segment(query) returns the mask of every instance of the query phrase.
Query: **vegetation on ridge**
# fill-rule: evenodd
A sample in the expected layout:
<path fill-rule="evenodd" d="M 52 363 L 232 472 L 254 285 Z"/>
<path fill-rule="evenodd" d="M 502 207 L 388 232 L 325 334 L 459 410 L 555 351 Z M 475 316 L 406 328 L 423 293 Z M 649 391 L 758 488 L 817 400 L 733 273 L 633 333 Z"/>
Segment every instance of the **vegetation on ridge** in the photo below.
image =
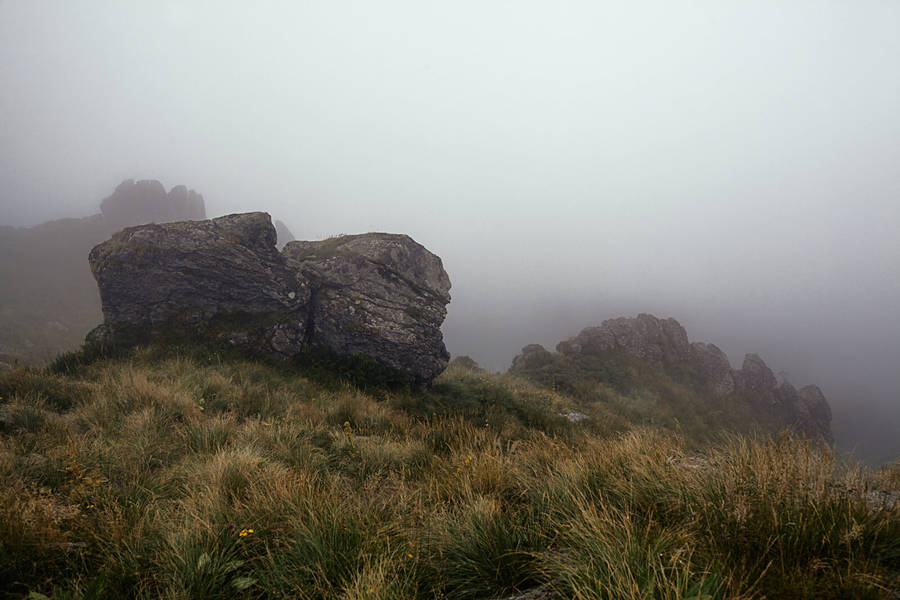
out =
<path fill-rule="evenodd" d="M 295 368 L 201 352 L 149 346 L 112 357 L 59 361 L 56 372 L 20 368 L 0 373 L 0 587 L 12 599 L 33 593 L 55 598 L 495 598 L 543 585 L 563 598 L 889 598 L 900 582 L 900 509 L 893 503 L 900 478 L 896 470 L 878 476 L 839 462 L 824 448 L 789 437 L 697 436 L 673 414 L 668 431 L 626 409 L 634 398 L 610 385 L 607 395 L 587 398 L 511 376 L 489 374 L 458 360 L 427 391 L 358 387 L 306 377 Z M 562 415 L 576 411 L 590 418 L 574 421 Z"/>

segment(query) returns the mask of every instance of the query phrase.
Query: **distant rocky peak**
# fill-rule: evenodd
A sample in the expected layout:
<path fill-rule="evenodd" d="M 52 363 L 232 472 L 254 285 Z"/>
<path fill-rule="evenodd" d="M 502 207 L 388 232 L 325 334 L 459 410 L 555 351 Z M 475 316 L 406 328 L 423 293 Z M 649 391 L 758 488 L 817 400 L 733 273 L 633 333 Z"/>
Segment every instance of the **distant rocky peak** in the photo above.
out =
<path fill-rule="evenodd" d="M 741 402 L 747 402 L 757 410 L 776 418 L 783 424 L 809 435 L 832 441 L 830 408 L 822 392 L 815 386 L 807 386 L 799 391 L 787 381 L 787 375 L 782 372 L 780 380 L 758 354 L 746 354 L 740 370 L 733 370 L 725 353 L 713 344 L 689 341 L 686 330 L 673 318 L 660 319 L 650 314 L 643 313 L 633 317 L 622 317 L 603 321 L 600 325 L 583 329 L 579 334 L 558 344 L 557 349 L 560 355 L 571 358 L 586 357 L 602 360 L 611 352 L 623 352 L 664 367 L 676 366 L 674 371 L 690 371 L 701 384 L 719 398 L 739 396 Z M 539 345 L 525 346 L 513 363 L 512 371 L 527 371 L 552 361 L 552 355 Z"/>
<path fill-rule="evenodd" d="M 636 356 L 655 362 L 675 362 L 689 358 L 690 348 L 686 330 L 673 318 L 661 319 L 643 312 L 634 318 L 619 318 L 606 320 L 598 327 L 587 328 L 573 338 L 558 345 L 557 350 L 563 354 L 597 354 L 617 349 L 622 349 Z"/>
<path fill-rule="evenodd" d="M 206 218 L 203 196 L 183 185 L 177 185 L 167 193 L 162 183 L 157 180 L 139 180 L 127 179 L 117 186 L 113 194 L 101 201 L 101 211 L 105 221 L 111 229 L 134 226 L 149 223 L 161 223 L 192 220 L 202 220 Z"/>
<path fill-rule="evenodd" d="M 741 370 L 741 378 L 742 386 L 746 389 L 758 392 L 762 392 L 775 389 L 779 384 L 774 374 L 759 355 L 754 353 L 750 353 L 745 355 Z"/>

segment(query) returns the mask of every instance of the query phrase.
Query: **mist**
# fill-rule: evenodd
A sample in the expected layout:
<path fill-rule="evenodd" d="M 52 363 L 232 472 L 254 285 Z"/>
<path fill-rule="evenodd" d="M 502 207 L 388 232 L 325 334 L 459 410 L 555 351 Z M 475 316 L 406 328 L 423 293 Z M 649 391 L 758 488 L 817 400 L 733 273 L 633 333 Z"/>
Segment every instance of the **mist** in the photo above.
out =
<path fill-rule="evenodd" d="M 123 178 L 159 179 L 168 187 L 182 183 L 203 193 L 209 216 L 264 209 L 286 223 L 299 240 L 370 231 L 405 232 L 441 257 L 454 285 L 444 331 L 448 349 L 502 371 L 525 343 L 554 344 L 603 319 L 646 312 L 678 318 L 693 340 L 717 343 L 738 367 L 745 352 L 759 352 L 774 371 L 785 370 L 794 384 L 817 383 L 831 402 L 838 446 L 873 462 L 900 455 L 900 155 L 900 4 L 893 2 L 535 2 L 256 2 L 133 2 L 5 0 L 0 9 L 0 225 L 28 226 L 61 217 L 89 215 Z"/>

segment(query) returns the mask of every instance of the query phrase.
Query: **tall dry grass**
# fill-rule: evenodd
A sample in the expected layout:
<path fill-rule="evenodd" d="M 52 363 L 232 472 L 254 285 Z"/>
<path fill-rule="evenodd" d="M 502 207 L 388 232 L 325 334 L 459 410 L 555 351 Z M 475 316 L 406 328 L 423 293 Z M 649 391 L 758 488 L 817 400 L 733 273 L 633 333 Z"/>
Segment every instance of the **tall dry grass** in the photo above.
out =
<path fill-rule="evenodd" d="M 889 598 L 898 588 L 900 521 L 896 504 L 897 480 L 889 470 L 879 476 L 840 462 L 824 448 L 788 437 L 762 438 L 721 435 L 711 444 L 629 421 L 612 403 L 584 402 L 512 377 L 454 366 L 427 392 L 379 390 L 364 392 L 350 385 L 309 379 L 286 368 L 196 353 L 166 358 L 159 348 L 77 366 L 67 374 L 21 369 L 0 374 L 0 587 L 12 599 L 34 592 L 56 598 L 494 598 L 543 585 L 562 598 Z M 560 414 L 576 409 L 591 417 L 574 424 Z"/>

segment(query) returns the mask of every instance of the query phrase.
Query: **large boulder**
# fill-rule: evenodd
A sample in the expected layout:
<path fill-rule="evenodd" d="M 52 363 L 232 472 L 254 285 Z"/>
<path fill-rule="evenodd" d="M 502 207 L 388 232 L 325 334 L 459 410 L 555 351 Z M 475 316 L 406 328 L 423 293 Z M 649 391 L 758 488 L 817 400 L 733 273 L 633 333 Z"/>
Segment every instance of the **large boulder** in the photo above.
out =
<path fill-rule="evenodd" d="M 362 235 L 342 236 L 319 242 L 289 242 L 282 251 L 289 265 L 310 282 L 314 291 L 309 314 L 312 339 L 318 344 L 342 355 L 364 354 L 380 358 L 381 362 L 395 369 L 415 372 L 420 379 L 430 380 L 443 371 L 449 360 L 440 329 L 450 299 L 449 290 L 451 285 L 440 259 L 406 235 L 371 233 Z"/>
<path fill-rule="evenodd" d="M 292 357 L 316 348 L 338 356 L 365 355 L 418 383 L 428 383 L 445 368 L 449 359 L 440 330 L 448 304 L 450 283 L 439 258 L 407 236 L 377 233 L 334 238 L 320 242 L 290 242 L 280 254 L 276 249 L 276 232 L 267 213 L 248 213 L 205 221 L 147 225 L 126 229 L 93 249 L 89 258 L 100 292 L 105 322 L 96 334 L 111 341 L 129 342 L 135 332 L 145 335 L 191 327 L 228 343 L 269 355 Z"/>

